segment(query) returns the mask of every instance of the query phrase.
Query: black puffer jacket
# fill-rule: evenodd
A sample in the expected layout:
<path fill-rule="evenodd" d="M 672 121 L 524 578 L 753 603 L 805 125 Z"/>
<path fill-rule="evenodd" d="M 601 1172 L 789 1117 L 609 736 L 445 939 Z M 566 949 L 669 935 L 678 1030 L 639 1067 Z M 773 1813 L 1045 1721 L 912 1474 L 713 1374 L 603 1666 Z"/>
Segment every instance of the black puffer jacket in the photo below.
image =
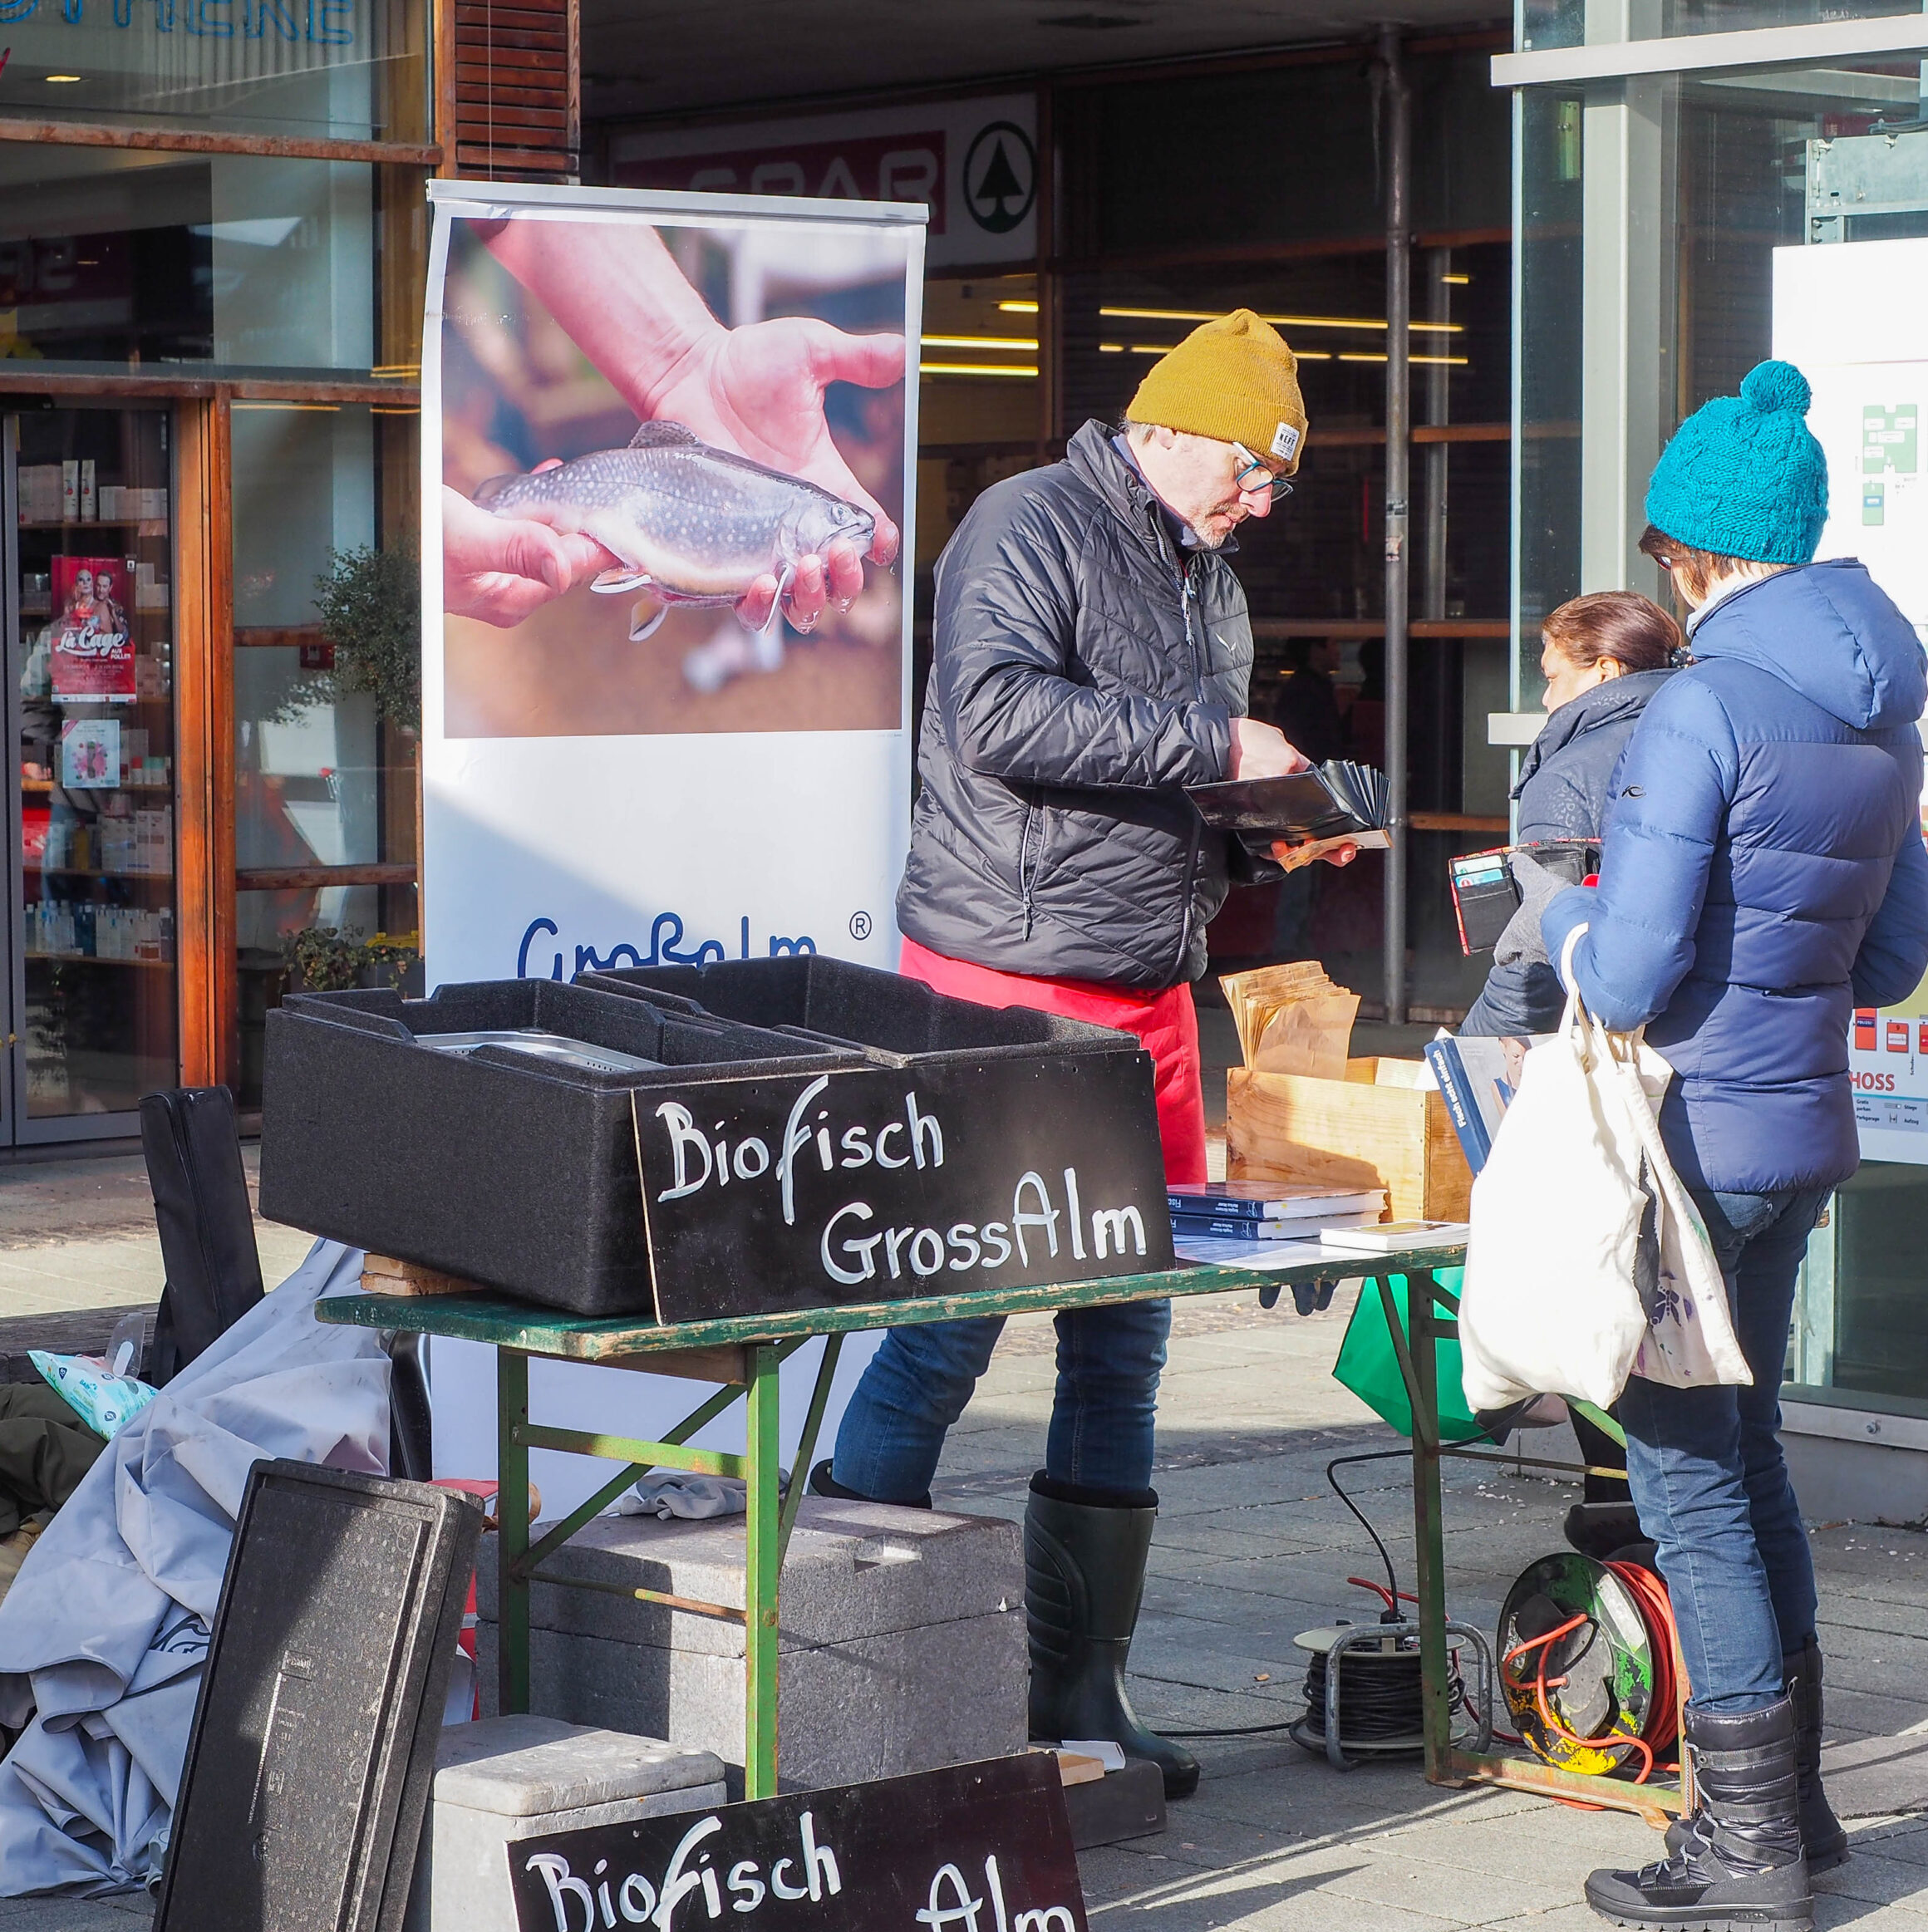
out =
<path fill-rule="evenodd" d="M 1009 972 L 1158 990 L 1197 977 L 1205 966 L 1205 926 L 1225 899 L 1232 867 L 1249 878 L 1250 864 L 1224 835 L 1207 830 L 1180 788 L 1227 775 L 1232 718 L 1246 711 L 1253 646 L 1244 592 L 1221 554 L 1177 549 L 1155 499 L 1100 423 L 1089 422 L 1072 439 L 1065 460 L 999 482 L 978 499 L 937 563 L 933 664 L 918 752 L 922 784 L 897 911 L 901 930 L 937 952 Z"/>
<path fill-rule="evenodd" d="M 1521 776 L 1511 795 L 1518 802 L 1518 843 L 1600 840 L 1608 816 L 1611 774 L 1647 703 L 1674 673 L 1664 669 L 1626 673 L 1595 686 L 1552 712 L 1522 761 Z M 1551 964 L 1522 960 L 1493 965 L 1480 995 L 1458 1030 L 1466 1035 L 1542 1034 L 1557 1030 L 1564 1008 L 1566 994 Z"/>

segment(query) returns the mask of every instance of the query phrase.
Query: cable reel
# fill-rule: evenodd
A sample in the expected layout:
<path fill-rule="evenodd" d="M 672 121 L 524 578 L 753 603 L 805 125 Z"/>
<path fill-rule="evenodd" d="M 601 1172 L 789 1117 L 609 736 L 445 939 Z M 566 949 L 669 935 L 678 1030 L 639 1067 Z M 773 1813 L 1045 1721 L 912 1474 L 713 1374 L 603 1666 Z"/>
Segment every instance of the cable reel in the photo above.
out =
<path fill-rule="evenodd" d="M 1503 1607 L 1498 1630 L 1500 1695 L 1523 1743 L 1544 1761 L 1565 1771 L 1645 1782 L 1657 1769 L 1677 1767 L 1680 1713 L 1685 1688 L 1678 1659 L 1678 1638 L 1664 1582 L 1654 1571 L 1626 1561 L 1601 1561 L 1565 1550 L 1537 1560 L 1515 1581 Z"/>
<path fill-rule="evenodd" d="M 1364 1760 L 1423 1755 L 1424 1747 L 1419 1628 L 1416 1622 L 1393 1614 L 1372 1625 L 1345 1623 L 1299 1634 L 1294 1646 L 1308 1654 L 1305 1716 L 1289 1727 L 1288 1734 L 1306 1750 L 1323 1754 L 1336 1770 L 1350 1770 Z M 1492 1654 L 1482 1634 L 1468 1626 L 1447 1623 L 1449 1710 L 1471 1723 L 1477 1734 L 1471 1748 L 1483 1753 L 1492 1743 L 1493 1674 Z M 1469 1647 L 1478 1670 L 1470 1694 L 1460 1667 L 1461 1654 Z M 1353 1577 L 1347 1581 L 1385 1593 L 1379 1585 Z"/>

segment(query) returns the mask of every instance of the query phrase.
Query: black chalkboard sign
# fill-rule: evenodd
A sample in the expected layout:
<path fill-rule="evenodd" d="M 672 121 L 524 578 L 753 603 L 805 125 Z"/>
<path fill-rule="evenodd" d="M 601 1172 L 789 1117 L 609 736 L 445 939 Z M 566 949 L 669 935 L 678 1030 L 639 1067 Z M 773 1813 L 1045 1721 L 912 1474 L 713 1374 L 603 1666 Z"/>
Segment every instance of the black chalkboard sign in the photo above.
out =
<path fill-rule="evenodd" d="M 888 1780 L 514 1841 L 506 1847 L 519 1932 L 603 1932 L 607 1927 L 652 1924 L 657 1932 L 704 1932 L 720 1921 L 741 1932 L 1088 1932 L 1056 1757 L 1029 1753 Z"/>
<path fill-rule="evenodd" d="M 703 1082 L 635 1093 L 633 1107 L 657 1318 L 664 1324 L 1145 1273 L 1174 1265 L 1149 1060 L 1144 1054 L 1110 1052 Z"/>

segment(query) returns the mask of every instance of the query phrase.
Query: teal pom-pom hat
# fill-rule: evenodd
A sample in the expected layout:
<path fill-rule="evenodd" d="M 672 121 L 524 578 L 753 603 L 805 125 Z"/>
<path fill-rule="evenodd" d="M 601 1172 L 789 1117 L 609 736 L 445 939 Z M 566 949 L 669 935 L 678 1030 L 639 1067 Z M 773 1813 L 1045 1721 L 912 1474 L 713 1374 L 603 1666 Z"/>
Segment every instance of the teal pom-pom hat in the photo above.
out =
<path fill-rule="evenodd" d="M 1798 367 L 1772 359 L 1758 364 L 1742 381 L 1739 396 L 1711 400 L 1682 424 L 1665 449 L 1650 478 L 1644 509 L 1650 524 L 1681 544 L 1717 555 L 1782 564 L 1800 565 L 1812 560 L 1827 519 L 1828 495 L 1826 455 L 1804 420 L 1811 400 L 1810 386 Z"/>

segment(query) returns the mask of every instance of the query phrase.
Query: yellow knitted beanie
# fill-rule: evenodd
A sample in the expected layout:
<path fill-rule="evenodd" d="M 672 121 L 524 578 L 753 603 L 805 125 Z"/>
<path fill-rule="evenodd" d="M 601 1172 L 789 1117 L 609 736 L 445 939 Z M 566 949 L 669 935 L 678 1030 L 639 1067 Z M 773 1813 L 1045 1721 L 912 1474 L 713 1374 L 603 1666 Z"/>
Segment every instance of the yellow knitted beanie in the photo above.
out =
<path fill-rule="evenodd" d="M 1129 420 L 1242 445 L 1257 455 L 1283 463 L 1287 474 L 1296 469 L 1307 422 L 1296 375 L 1296 359 L 1278 332 L 1252 311 L 1243 307 L 1200 326 L 1155 363 L 1144 379 L 1127 412 Z"/>

